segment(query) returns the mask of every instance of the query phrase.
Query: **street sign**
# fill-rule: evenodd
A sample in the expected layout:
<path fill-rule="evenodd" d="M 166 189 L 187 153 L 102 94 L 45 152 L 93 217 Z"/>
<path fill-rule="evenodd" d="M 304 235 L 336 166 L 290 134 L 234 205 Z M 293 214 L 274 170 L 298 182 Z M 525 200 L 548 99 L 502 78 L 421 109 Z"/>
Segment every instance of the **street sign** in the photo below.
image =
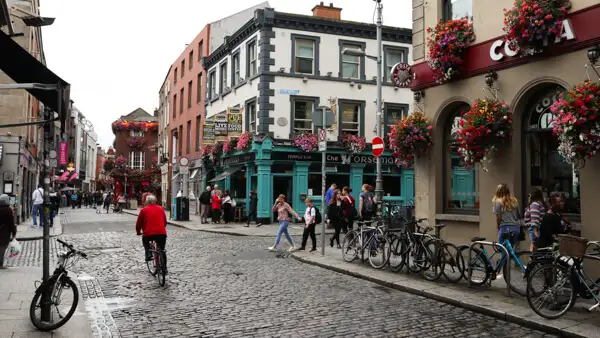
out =
<path fill-rule="evenodd" d="M 57 168 L 58 164 L 58 160 L 55 158 L 51 159 L 49 159 L 49 167 L 53 168 Z"/>
<path fill-rule="evenodd" d="M 378 157 L 382 155 L 384 151 L 384 142 L 382 138 L 380 137 L 374 137 L 372 141 L 372 152 L 373 156 Z"/>
<path fill-rule="evenodd" d="M 413 79 L 414 75 L 411 71 L 410 65 L 406 63 L 398 63 L 393 66 L 390 74 L 392 79 L 392 82 L 395 87 L 405 88 L 409 87 L 409 86 Z"/>
<path fill-rule="evenodd" d="M 179 162 L 180 166 L 185 167 L 188 165 L 189 161 L 190 160 L 186 157 L 184 156 L 180 158 Z"/>
<path fill-rule="evenodd" d="M 57 158 L 57 154 L 56 150 L 53 149 L 49 151 L 48 155 L 50 159 L 55 159 Z"/>
<path fill-rule="evenodd" d="M 322 128 L 323 129 L 319 129 L 318 140 L 318 151 L 323 152 L 325 152 L 327 149 L 326 130 Z"/>

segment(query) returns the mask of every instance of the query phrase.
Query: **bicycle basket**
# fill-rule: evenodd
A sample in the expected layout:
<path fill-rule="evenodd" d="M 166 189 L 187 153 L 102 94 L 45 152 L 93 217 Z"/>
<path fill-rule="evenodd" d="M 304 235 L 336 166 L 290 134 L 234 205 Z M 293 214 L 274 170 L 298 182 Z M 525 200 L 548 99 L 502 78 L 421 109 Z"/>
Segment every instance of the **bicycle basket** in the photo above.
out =
<path fill-rule="evenodd" d="M 558 235 L 559 245 L 559 251 L 561 255 L 565 256 L 576 257 L 580 258 L 584 256 L 586 251 L 588 240 L 585 238 L 569 235 L 562 234 Z"/>

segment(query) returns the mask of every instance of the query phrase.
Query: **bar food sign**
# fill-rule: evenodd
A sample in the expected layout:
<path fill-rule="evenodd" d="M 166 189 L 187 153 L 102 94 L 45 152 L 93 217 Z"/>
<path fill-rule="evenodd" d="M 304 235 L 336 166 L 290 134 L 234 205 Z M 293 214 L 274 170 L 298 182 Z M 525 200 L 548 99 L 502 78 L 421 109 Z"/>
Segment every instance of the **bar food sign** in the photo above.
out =
<path fill-rule="evenodd" d="M 237 107 L 229 107 L 227 114 L 227 126 L 228 136 L 233 137 L 239 137 L 242 132 L 242 109 Z"/>
<path fill-rule="evenodd" d="M 207 121 L 203 126 L 203 142 L 206 144 L 212 144 L 214 143 L 216 138 L 215 133 L 215 126 L 213 122 L 209 122 Z"/>

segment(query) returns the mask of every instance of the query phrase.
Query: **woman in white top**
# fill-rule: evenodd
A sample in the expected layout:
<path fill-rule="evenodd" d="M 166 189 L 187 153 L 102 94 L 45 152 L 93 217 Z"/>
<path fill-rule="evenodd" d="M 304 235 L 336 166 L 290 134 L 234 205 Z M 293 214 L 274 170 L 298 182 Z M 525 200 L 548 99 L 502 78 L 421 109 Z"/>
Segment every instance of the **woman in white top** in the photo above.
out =
<path fill-rule="evenodd" d="M 305 250 L 308 238 L 310 236 L 312 244 L 312 248 L 310 252 L 316 251 L 317 247 L 316 242 L 315 226 L 316 228 L 316 208 L 313 206 L 311 198 L 306 198 L 305 202 L 307 207 L 304 216 L 305 227 L 303 233 L 302 244 L 299 250 Z"/>

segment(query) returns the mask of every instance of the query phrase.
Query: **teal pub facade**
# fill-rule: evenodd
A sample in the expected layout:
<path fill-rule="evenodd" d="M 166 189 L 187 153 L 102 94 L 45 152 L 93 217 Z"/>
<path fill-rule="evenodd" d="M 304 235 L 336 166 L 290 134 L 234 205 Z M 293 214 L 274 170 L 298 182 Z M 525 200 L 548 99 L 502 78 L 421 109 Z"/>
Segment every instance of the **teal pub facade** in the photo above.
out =
<path fill-rule="evenodd" d="M 318 152 L 304 152 L 292 145 L 290 141 L 276 141 L 268 136 L 257 135 L 248 151 L 237 151 L 223 156 L 207 167 L 207 175 L 202 178 L 205 184 L 218 184 L 221 189 L 229 190 L 240 206 L 245 205 L 244 215 L 248 214 L 250 190 L 256 192 L 258 197 L 257 217 L 262 223 L 267 224 L 275 221 L 275 216 L 271 209 L 278 194 L 284 194 L 292 207 L 298 214 L 303 215 L 305 210 L 305 199 L 309 197 L 313 199 L 313 204 L 321 209 L 322 177 L 322 154 Z M 346 153 L 344 149 L 335 147 L 333 141 L 331 147 L 326 154 L 326 190 L 334 182 L 340 189 L 345 186 L 352 188 L 352 194 L 357 201 L 363 184 L 375 185 L 376 171 L 376 158 L 367 151 L 357 154 Z M 406 169 L 398 167 L 390 153 L 386 152 L 382 157 L 382 174 L 384 185 L 384 200 L 411 202 L 414 197 L 414 172 L 412 168 Z"/>

